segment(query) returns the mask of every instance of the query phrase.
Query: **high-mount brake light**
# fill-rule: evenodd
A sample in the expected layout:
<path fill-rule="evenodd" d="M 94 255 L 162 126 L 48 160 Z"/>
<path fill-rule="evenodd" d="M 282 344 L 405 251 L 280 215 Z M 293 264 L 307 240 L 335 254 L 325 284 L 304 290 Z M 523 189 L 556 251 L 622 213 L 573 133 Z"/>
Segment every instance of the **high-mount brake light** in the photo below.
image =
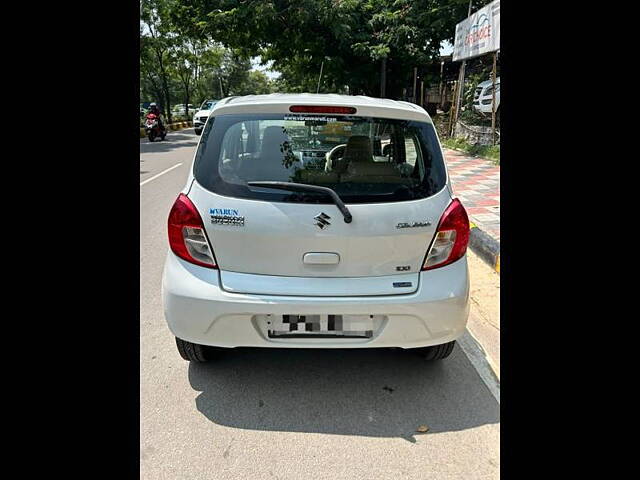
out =
<path fill-rule="evenodd" d="M 437 229 L 435 238 L 423 264 L 422 270 L 428 270 L 445 266 L 461 258 L 466 252 L 469 240 L 470 230 L 469 220 L 466 212 L 459 199 L 454 199 L 444 212 L 441 218 Z"/>
<path fill-rule="evenodd" d="M 294 105 L 289 107 L 289 111 L 295 113 L 314 113 L 337 114 L 354 114 L 358 111 L 355 107 L 339 106 L 310 105 L 309 105 Z"/>
<path fill-rule="evenodd" d="M 169 215 L 168 222 L 168 232 L 170 248 L 179 257 L 191 263 L 208 268 L 217 268 L 212 249 L 206 236 L 203 222 L 197 210 L 189 198 L 185 194 L 180 194 L 176 200 Z"/>

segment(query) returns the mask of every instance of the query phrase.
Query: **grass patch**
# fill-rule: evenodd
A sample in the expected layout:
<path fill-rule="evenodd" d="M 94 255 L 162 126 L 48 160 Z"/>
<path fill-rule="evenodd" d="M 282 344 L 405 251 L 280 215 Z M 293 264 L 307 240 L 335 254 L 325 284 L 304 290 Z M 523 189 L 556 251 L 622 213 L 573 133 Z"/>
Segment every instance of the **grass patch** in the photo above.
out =
<path fill-rule="evenodd" d="M 442 145 L 448 148 L 460 150 L 475 156 L 491 159 L 496 165 L 500 165 L 500 145 L 490 146 L 475 144 L 471 144 L 465 140 L 460 138 L 447 138 L 442 140 Z"/>

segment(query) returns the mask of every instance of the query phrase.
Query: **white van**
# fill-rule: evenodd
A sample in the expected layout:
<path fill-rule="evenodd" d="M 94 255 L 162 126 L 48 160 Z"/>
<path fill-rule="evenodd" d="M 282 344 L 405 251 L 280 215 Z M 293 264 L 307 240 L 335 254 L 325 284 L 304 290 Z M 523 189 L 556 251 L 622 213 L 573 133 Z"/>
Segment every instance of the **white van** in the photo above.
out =
<path fill-rule="evenodd" d="M 431 360 L 449 356 L 456 340 L 465 330 L 469 308 L 469 281 L 466 254 L 470 223 L 461 202 L 454 198 L 437 135 L 429 115 L 417 105 L 385 99 L 327 94 L 273 94 L 225 98 L 215 105 L 200 138 L 187 184 L 172 208 L 168 222 L 170 250 L 166 259 L 162 288 L 165 316 L 183 359 L 206 362 L 228 347 L 351 348 L 395 347 L 415 349 Z"/>

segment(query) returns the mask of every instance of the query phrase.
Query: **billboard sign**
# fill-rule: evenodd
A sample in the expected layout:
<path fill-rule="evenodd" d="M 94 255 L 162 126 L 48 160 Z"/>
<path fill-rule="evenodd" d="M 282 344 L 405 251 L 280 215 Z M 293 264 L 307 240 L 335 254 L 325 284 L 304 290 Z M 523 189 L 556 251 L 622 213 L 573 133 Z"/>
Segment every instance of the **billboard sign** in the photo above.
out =
<path fill-rule="evenodd" d="M 456 26 L 454 47 L 453 54 L 453 61 L 463 60 L 495 51 L 500 49 L 500 0 L 495 0 L 474 13 Z"/>

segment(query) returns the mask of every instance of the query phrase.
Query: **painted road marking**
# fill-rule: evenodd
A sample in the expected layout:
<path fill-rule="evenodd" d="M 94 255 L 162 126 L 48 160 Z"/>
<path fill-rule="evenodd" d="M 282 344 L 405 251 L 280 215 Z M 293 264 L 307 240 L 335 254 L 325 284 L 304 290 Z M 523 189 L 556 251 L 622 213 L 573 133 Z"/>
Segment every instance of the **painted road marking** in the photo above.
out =
<path fill-rule="evenodd" d="M 144 181 L 140 183 L 140 187 L 147 183 L 153 180 L 170 171 L 182 165 L 182 162 L 175 165 Z"/>
<path fill-rule="evenodd" d="M 466 329 L 463 335 L 459 338 L 457 342 L 462 349 L 497 402 L 500 404 L 500 386 L 499 377 L 497 377 L 494 362 L 485 354 L 484 350 L 468 329 Z"/>

